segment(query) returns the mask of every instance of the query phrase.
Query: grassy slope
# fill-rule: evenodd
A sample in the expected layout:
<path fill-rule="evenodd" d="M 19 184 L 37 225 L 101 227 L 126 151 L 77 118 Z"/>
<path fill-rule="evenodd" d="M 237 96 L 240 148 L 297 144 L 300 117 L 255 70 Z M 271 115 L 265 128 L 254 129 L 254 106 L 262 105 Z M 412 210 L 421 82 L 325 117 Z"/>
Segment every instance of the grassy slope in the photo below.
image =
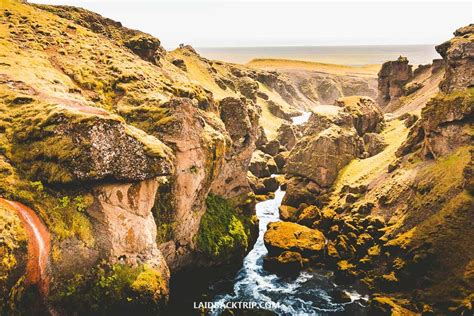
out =
<path fill-rule="evenodd" d="M 341 171 L 334 185 L 328 208 L 334 209 L 346 203 L 341 188 L 346 185 L 355 186 L 363 184 L 368 186 L 368 191 L 352 204 L 352 211 L 368 203 L 375 204 L 369 214 L 383 216 L 389 224 L 385 237 L 387 246 L 403 249 L 404 268 L 397 272 L 397 277 L 409 288 L 404 291 L 401 285 L 390 295 L 408 298 L 416 297 L 413 302 L 428 302 L 443 310 L 465 303 L 461 301 L 468 296 L 474 287 L 473 243 L 474 231 L 471 220 L 473 203 L 472 195 L 464 189 L 464 172 L 472 158 L 472 146 L 460 147 L 448 155 L 431 160 L 421 160 L 417 153 L 408 154 L 401 162 L 400 167 L 391 173 L 387 173 L 387 167 L 396 160 L 395 153 L 398 148 L 406 139 L 409 129 L 405 127 L 402 121 L 396 119 L 387 123 L 382 135 L 388 144 L 384 151 L 370 158 L 354 160 Z M 425 87 L 400 102 L 403 106 L 397 107 L 396 116 L 406 113 L 420 113 L 428 100 L 438 92 L 437 87 L 443 72 L 432 75 L 427 73 L 414 79 L 425 82 Z M 393 256 L 385 259 L 388 268 L 392 264 Z M 355 212 L 354 216 L 364 216 Z"/>
<path fill-rule="evenodd" d="M 211 92 L 217 101 L 226 97 L 240 97 L 239 93 L 229 88 L 223 89 L 216 83 L 215 78 L 218 76 L 232 79 L 233 75 L 231 74 L 230 67 L 241 69 L 245 71 L 249 69 L 242 65 L 223 63 L 214 63 L 195 54 L 189 53 L 182 49 L 177 49 L 168 53 L 167 59 L 181 59 L 185 62 L 187 70 L 185 73 L 194 82 L 198 83 Z M 276 137 L 277 128 L 285 121 L 269 112 L 266 100 L 257 96 L 257 103 L 262 109 L 262 114 L 260 119 L 260 123 L 264 128 L 268 138 L 272 139 Z M 259 82 L 259 90 L 267 94 L 271 100 L 281 105 L 284 110 L 293 111 L 295 107 L 284 100 L 278 93 L 267 86 Z"/>

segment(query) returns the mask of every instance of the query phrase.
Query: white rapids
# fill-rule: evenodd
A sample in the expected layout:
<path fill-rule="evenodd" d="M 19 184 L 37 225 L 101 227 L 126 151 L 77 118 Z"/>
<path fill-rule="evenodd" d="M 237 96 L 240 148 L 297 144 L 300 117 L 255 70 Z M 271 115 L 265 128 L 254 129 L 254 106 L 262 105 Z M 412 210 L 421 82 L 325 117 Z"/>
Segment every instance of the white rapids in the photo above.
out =
<path fill-rule="evenodd" d="M 244 259 L 242 268 L 238 272 L 233 282 L 233 293 L 217 295 L 214 299 L 213 305 L 220 306 L 230 302 L 254 303 L 258 304 L 257 309 L 269 310 L 279 315 L 365 315 L 361 303 L 367 299 L 350 288 L 340 288 L 331 281 L 331 273 L 324 271 L 314 272 L 302 271 L 297 278 L 282 278 L 263 269 L 263 258 L 267 255 L 267 250 L 264 244 L 264 235 L 270 222 L 279 221 L 279 208 L 285 193 L 280 187 L 275 193 L 274 198 L 256 204 L 256 213 L 259 219 L 259 236 L 253 248 Z M 342 304 L 333 302 L 331 292 L 337 289 L 345 291 L 351 298 L 351 302 Z M 292 117 L 293 125 L 301 125 L 308 121 L 312 112 L 304 112 L 300 116 Z M 217 316 L 221 314 L 222 309 L 215 309 L 210 311 L 210 315 Z M 320 106 L 319 110 L 328 110 L 333 111 L 333 106 Z"/>
<path fill-rule="evenodd" d="M 263 259 L 268 252 L 264 244 L 264 234 L 269 222 L 280 221 L 278 209 L 285 193 L 279 188 L 275 193 L 275 198 L 258 203 L 256 209 L 259 220 L 259 235 L 254 247 L 245 258 L 242 266 L 234 280 L 233 293 L 215 297 L 214 303 L 217 306 L 226 302 L 255 302 L 279 315 L 318 315 L 345 314 L 347 304 L 356 304 L 365 298 L 353 290 L 346 292 L 351 296 L 352 302 L 344 304 L 333 303 L 330 292 L 338 287 L 330 280 L 330 273 L 322 272 L 308 272 L 304 271 L 296 278 L 282 278 L 263 270 Z M 211 315 L 218 316 L 223 310 L 211 310 Z M 346 315 L 353 315 L 351 312 Z"/>

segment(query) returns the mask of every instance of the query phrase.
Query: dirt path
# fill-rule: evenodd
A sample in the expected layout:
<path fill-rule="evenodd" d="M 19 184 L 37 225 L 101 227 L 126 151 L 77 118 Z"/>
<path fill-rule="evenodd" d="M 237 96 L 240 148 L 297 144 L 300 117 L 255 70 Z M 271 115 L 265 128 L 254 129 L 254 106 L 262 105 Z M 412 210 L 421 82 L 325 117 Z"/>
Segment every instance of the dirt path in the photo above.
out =
<path fill-rule="evenodd" d="M 25 285 L 37 285 L 42 297 L 47 297 L 49 289 L 49 278 L 47 272 L 47 267 L 50 248 L 50 235 L 46 227 L 33 210 L 26 206 L 20 203 L 0 198 L 0 203 L 16 212 L 21 220 L 27 233 L 28 239 L 28 260 L 26 270 L 26 274 Z"/>

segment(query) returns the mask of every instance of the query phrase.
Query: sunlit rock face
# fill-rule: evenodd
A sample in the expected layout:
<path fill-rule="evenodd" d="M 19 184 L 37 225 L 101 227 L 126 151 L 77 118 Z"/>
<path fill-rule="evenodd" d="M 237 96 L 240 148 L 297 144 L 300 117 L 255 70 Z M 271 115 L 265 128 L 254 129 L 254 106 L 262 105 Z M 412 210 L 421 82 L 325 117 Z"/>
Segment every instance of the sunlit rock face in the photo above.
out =
<path fill-rule="evenodd" d="M 408 58 L 400 56 L 396 61 L 389 61 L 384 63 L 378 75 L 378 100 L 379 104 L 383 106 L 392 100 L 396 99 L 404 94 L 403 87 L 413 76 L 412 67 L 409 63 Z"/>
<path fill-rule="evenodd" d="M 437 52 L 442 56 L 445 63 L 445 75 L 443 80 L 440 85 L 441 91 L 448 93 L 456 90 L 460 90 L 474 85 L 474 25 L 470 23 L 470 25 L 460 28 L 454 32 L 455 37 L 452 39 L 441 44 L 436 47 Z"/>

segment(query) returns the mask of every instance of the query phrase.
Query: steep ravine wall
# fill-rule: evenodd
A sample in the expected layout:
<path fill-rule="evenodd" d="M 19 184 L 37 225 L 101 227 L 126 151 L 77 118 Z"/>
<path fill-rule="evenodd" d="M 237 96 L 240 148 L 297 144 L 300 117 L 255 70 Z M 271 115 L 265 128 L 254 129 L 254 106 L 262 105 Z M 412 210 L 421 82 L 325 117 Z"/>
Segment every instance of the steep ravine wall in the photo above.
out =
<path fill-rule="evenodd" d="M 431 214 L 423 201 L 435 204 L 434 195 L 452 198 L 463 207 L 451 208 L 445 202 L 432 209 L 435 214 L 446 212 L 450 227 L 465 218 L 470 196 L 463 189 L 469 187 L 468 151 L 465 144 L 469 138 L 467 117 L 472 114 L 470 94 L 464 75 L 457 76 L 455 66 L 446 71 L 441 91 L 455 93 L 432 100 L 414 127 L 412 116 L 382 124 L 379 110 L 368 97 L 345 98 L 311 118 L 315 128 L 286 128 L 291 117 L 318 104 L 286 74 L 204 59 L 188 46 L 166 53 L 158 39 L 82 9 L 31 5 L 21 1 L 5 0 L 0 17 L 0 47 L 4 53 L 0 58 L 0 196 L 27 205 L 48 229 L 51 241 L 49 256 L 50 284 L 47 300 L 60 314 L 119 313 L 157 314 L 168 300 L 170 274 L 199 266 L 207 268 L 240 262 L 255 241 L 256 225 L 254 210 L 257 188 L 267 193 L 284 181 L 282 177 L 272 178 L 269 173 L 283 172 L 286 160 L 296 162 L 299 152 L 308 155 L 315 149 L 335 141 L 346 146 L 341 152 L 337 146 L 325 159 L 338 167 L 322 179 L 287 181 L 288 192 L 304 193 L 306 206 L 297 205 L 298 198 L 284 210 L 289 219 L 336 238 L 340 229 L 344 236 L 333 242 L 341 278 L 359 276 L 351 260 L 362 254 L 355 251 L 357 244 L 376 247 L 366 254 L 401 270 L 387 270 L 382 282 L 408 278 L 414 266 L 408 263 L 405 271 L 400 260 L 410 263 L 415 259 L 403 256 L 408 239 L 411 253 L 431 258 L 424 238 L 431 233 L 430 224 L 417 217 L 384 187 L 393 188 L 402 197 L 420 198 L 414 206 L 420 213 Z M 28 272 L 26 248 L 29 230 L 3 205 L 0 209 L 0 224 L 3 228 L 0 252 L 6 255 L 0 270 L 2 274 L 0 310 L 3 314 L 22 313 L 30 297 L 24 275 Z M 448 66 L 459 49 L 469 52 L 472 34 L 469 28 L 459 31 L 463 38 L 444 45 L 440 48 Z M 444 256 L 445 235 L 435 241 L 435 258 Z M 470 72 L 471 62 L 463 57 L 458 63 L 465 74 Z M 296 142 L 303 132 L 314 147 L 308 148 Z M 440 179 L 441 187 L 425 183 L 426 174 Z M 396 252 L 387 260 L 378 256 L 393 246 Z M 410 225 L 420 227 L 421 234 L 414 237 Z M 442 177 L 440 170 L 452 170 L 452 177 Z M 420 301 L 430 302 L 434 287 Z M 464 270 L 456 265 L 455 270 L 455 281 Z M 247 176 L 249 162 L 257 177 Z M 352 183 L 353 174 L 360 176 L 362 182 Z M 465 226 L 461 232 L 468 237 L 472 230 Z M 361 232 L 366 228 L 371 231 L 372 240 Z M 387 240 L 382 240 L 379 231 L 387 230 Z M 445 139 L 458 140 L 446 147 Z M 462 250 L 469 250 L 469 244 L 462 242 Z M 339 161 L 330 161 L 333 156 L 344 157 Z M 442 187 L 454 187 L 453 191 L 443 191 Z M 399 144 L 408 133 L 406 145 Z M 346 176 L 350 178 L 349 184 L 341 181 Z M 447 183 L 441 181 L 452 178 L 456 181 Z M 418 191 L 403 191 L 416 186 Z M 366 280 L 369 285 L 381 280 Z M 376 216 L 368 218 L 351 213 Z M 466 289 L 455 283 L 461 293 Z M 469 257 L 459 257 L 464 264 Z"/>
<path fill-rule="evenodd" d="M 0 78 L 0 165 L 1 169 L 0 192 L 2 197 L 21 202 L 30 207 L 44 223 L 51 235 L 50 266 L 50 290 L 46 299 L 60 314 L 132 312 L 156 313 L 169 297 L 169 274 L 184 268 L 207 267 L 238 262 L 250 249 L 255 239 L 254 198 L 246 177 L 247 167 L 261 131 L 258 124 L 262 109 L 255 103 L 253 86 L 258 73 L 238 66 L 222 65 L 226 69 L 241 69 L 245 72 L 229 79 L 239 87 L 224 98 L 216 98 L 187 74 L 166 59 L 158 40 L 138 31 L 129 30 L 88 11 L 65 7 L 32 6 L 21 1 L 7 0 L 3 9 L 0 44 L 6 53 L 2 58 Z M 5 248 L 12 262 L 1 270 L 6 274 L 1 307 L 3 314 L 23 308 L 29 286 L 22 281 L 25 254 L 18 247 L 24 244 L 23 225 L 12 226 Z M 11 225 L 10 214 L 2 209 L 2 213 Z M 29 77 L 24 72 L 24 63 L 28 63 Z M 275 96 L 279 93 L 267 90 Z"/>
<path fill-rule="evenodd" d="M 367 312 L 372 315 L 470 315 L 473 311 L 473 246 L 474 228 L 470 219 L 473 207 L 472 188 L 472 142 L 473 88 L 468 74 L 472 71 L 472 49 L 474 29 L 472 25 L 456 30 L 454 38 L 436 47 L 444 61 L 415 70 L 414 76 L 399 75 L 399 68 L 408 69 L 408 61 L 403 58 L 387 64 L 379 74 L 382 93 L 386 93 L 384 123 L 362 136 L 360 126 L 371 126 L 374 117 L 363 102 L 349 98 L 339 100 L 336 104 L 346 106 L 347 112 L 315 113 L 304 128 L 302 137 L 288 154 L 285 164 L 287 189 L 280 211 L 281 222 L 265 235 L 265 243 L 271 254 L 267 260 L 275 272 L 291 271 L 295 266 L 325 268 L 334 271 L 335 281 L 340 284 L 363 284 L 370 296 Z M 326 241 L 320 248 L 309 242 L 321 233 Z M 353 136 L 358 134 L 362 138 L 359 147 Z M 352 130 L 356 122 L 361 123 L 356 133 Z M 350 119 L 350 115 L 358 115 L 358 120 Z M 397 83 L 396 88 L 386 82 Z M 291 235 L 304 236 L 304 240 Z M 332 149 L 327 153 L 322 147 Z M 439 88 L 433 89 L 435 83 Z"/>

